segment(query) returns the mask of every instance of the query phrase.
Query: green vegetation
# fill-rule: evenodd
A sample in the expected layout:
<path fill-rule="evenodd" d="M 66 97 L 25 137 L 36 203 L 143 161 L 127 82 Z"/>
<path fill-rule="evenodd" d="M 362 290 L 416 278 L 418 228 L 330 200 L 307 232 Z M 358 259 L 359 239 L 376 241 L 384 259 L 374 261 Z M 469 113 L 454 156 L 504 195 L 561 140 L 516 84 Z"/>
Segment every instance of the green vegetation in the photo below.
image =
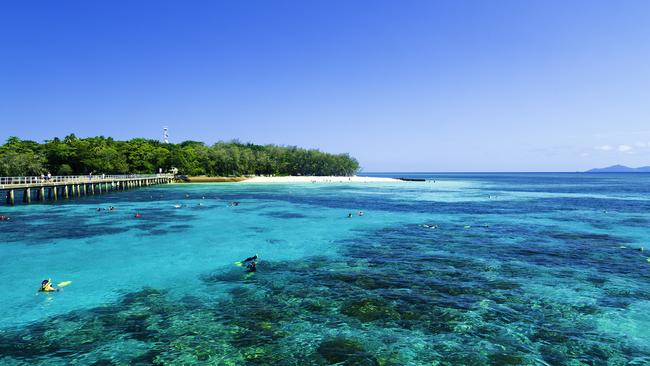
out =
<path fill-rule="evenodd" d="M 360 169 L 358 162 L 347 154 L 332 154 L 290 146 L 260 145 L 235 141 L 229 142 L 220 142 L 208 147 L 203 142 L 187 141 L 177 144 L 164 144 L 158 141 L 136 138 L 126 141 L 119 141 L 103 137 L 78 138 L 72 133 L 63 139 L 54 138 L 41 144 L 33 141 L 21 140 L 16 137 L 10 137 L 4 145 L 0 145 L 0 176 L 17 176 L 46 174 L 50 171 L 53 175 L 94 174 L 157 173 L 160 167 L 166 172 L 176 167 L 180 174 L 192 176 L 292 175 L 352 175 Z"/>

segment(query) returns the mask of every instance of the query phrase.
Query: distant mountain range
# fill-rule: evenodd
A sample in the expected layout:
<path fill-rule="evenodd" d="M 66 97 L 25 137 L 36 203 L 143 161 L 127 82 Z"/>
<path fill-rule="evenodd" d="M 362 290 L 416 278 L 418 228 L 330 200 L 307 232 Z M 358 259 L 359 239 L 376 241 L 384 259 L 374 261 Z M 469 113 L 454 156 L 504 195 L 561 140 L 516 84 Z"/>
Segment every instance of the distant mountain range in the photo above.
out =
<path fill-rule="evenodd" d="M 599 168 L 588 170 L 587 173 L 650 173 L 650 166 L 646 166 L 637 168 L 631 168 L 626 166 L 620 165 L 614 165 L 609 167 L 603 168 Z"/>

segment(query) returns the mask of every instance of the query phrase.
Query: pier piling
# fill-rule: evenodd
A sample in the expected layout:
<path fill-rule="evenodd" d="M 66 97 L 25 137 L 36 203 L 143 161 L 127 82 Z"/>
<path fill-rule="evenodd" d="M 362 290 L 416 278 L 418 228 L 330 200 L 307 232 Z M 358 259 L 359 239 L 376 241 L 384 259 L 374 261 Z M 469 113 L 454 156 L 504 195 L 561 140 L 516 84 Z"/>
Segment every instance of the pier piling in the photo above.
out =
<path fill-rule="evenodd" d="M 15 189 L 22 189 L 22 202 L 29 204 L 32 199 L 32 189 L 35 189 L 35 201 L 42 202 L 49 200 L 57 201 L 60 195 L 63 199 L 78 198 L 83 196 L 106 193 L 113 191 L 122 191 L 154 185 L 172 183 L 174 178 L 172 174 L 158 174 L 154 175 L 136 175 L 86 176 L 73 176 L 31 177 L 0 177 L 0 194 L 4 194 L 8 205 L 15 205 Z"/>

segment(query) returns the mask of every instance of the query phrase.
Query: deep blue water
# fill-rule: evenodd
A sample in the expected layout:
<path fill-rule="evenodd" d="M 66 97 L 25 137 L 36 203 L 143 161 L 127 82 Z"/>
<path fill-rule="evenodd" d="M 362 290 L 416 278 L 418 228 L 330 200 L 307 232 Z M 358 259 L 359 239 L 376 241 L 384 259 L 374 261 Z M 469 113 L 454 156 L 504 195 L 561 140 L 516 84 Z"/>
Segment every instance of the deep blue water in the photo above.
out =
<path fill-rule="evenodd" d="M 650 365 L 650 260 L 650 214 L 650 174 L 403 174 L 393 176 L 427 178 L 426 182 L 356 184 L 218 184 L 161 186 L 86 198 L 65 203 L 9 207 L 0 205 L 0 214 L 11 215 L 11 222 L 1 222 L 0 313 L 0 364 L 84 364 L 347 365 Z M 47 295 L 34 291 L 43 278 L 73 282 L 61 292 Z M 233 262 L 257 253 L 261 256 L 258 271 L 251 277 Z M 112 205 L 116 211 L 94 211 Z"/>

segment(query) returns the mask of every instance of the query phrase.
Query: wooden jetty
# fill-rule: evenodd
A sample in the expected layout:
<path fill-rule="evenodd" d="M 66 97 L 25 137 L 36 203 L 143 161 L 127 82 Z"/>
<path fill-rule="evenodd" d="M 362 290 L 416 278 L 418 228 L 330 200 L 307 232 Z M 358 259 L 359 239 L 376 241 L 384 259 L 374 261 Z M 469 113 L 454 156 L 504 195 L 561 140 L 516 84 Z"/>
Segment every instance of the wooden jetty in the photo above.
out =
<path fill-rule="evenodd" d="M 106 175 L 62 176 L 38 177 L 34 176 L 18 177 L 0 177 L 0 193 L 5 192 L 7 205 L 15 205 L 16 190 L 22 193 L 22 201 L 28 204 L 32 202 L 32 196 L 38 202 L 49 200 L 67 199 L 89 195 L 93 195 L 111 191 L 121 191 L 139 187 L 172 183 L 174 179 L 174 174 L 152 174 L 148 175 Z"/>

